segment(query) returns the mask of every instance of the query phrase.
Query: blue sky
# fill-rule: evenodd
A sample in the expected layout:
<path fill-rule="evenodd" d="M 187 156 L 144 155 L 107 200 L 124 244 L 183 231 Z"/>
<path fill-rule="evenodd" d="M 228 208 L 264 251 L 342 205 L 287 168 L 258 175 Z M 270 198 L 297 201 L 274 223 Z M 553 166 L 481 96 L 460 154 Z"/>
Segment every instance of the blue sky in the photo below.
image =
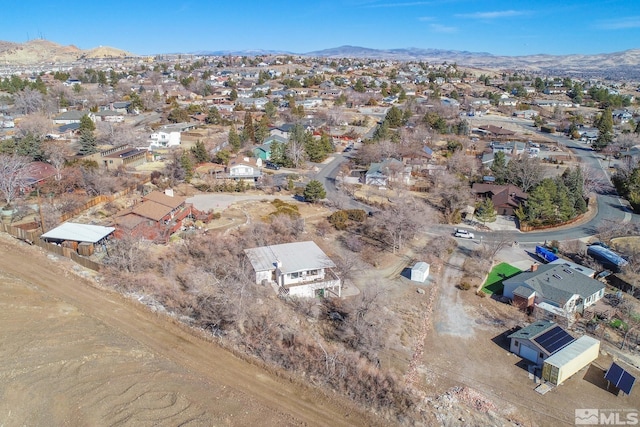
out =
<path fill-rule="evenodd" d="M 106 45 L 141 54 L 226 50 L 265 49 L 302 53 L 345 45 L 384 49 L 413 47 L 487 52 L 498 55 L 559 54 L 587 54 L 616 52 L 640 47 L 640 0 L 538 0 L 528 1 L 436 0 L 430 1 L 408 0 L 379 0 L 309 1 L 293 0 L 241 1 L 121 0 L 80 2 L 32 0 L 27 2 L 12 2 L 11 7 L 5 7 L 0 18 L 0 40 L 18 42 L 40 37 L 65 45 L 73 44 L 83 49 Z"/>

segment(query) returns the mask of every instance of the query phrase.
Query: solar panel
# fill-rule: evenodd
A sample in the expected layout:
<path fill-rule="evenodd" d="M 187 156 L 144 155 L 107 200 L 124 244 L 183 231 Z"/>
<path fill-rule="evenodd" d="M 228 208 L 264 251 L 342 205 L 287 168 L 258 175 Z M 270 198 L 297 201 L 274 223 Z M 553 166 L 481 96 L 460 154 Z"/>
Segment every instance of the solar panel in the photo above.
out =
<path fill-rule="evenodd" d="M 635 377 L 614 362 L 609 369 L 605 375 L 605 379 L 606 379 L 611 383 L 624 392 L 625 394 L 630 395 L 631 390 L 635 382 Z"/>
<path fill-rule="evenodd" d="M 574 338 L 561 328 L 562 327 L 557 326 L 535 338 L 534 337 L 534 341 L 550 354 L 552 354 L 574 341 Z"/>

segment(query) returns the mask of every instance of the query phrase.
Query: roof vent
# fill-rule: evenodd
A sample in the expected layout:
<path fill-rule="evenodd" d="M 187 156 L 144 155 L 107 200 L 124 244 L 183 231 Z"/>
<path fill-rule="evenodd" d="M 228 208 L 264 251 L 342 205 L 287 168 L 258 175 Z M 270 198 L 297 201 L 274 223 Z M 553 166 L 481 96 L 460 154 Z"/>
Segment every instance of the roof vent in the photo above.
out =
<path fill-rule="evenodd" d="M 553 277 L 557 279 L 562 280 L 562 277 L 561 276 L 557 274 L 553 274 Z"/>

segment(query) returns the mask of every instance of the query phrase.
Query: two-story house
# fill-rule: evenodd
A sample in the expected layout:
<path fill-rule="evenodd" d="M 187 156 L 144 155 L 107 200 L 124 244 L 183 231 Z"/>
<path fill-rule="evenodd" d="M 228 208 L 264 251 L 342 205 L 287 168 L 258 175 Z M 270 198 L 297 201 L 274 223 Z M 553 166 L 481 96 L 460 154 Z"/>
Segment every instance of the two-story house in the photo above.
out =
<path fill-rule="evenodd" d="M 254 270 L 256 284 L 270 284 L 280 296 L 292 296 L 308 298 L 315 297 L 341 297 L 341 279 L 331 270 L 336 267 L 333 261 L 312 241 L 305 241 L 246 249 L 244 251 Z"/>

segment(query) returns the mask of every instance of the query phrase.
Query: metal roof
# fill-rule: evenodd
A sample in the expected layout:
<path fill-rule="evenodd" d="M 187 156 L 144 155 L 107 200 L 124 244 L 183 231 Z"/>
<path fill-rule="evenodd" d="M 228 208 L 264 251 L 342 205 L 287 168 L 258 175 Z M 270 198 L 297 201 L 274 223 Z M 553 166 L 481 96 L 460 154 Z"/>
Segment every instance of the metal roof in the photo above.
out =
<path fill-rule="evenodd" d="M 557 325 L 553 322 L 545 320 L 539 320 L 509 335 L 508 338 L 531 339 L 556 326 Z"/>
<path fill-rule="evenodd" d="M 281 272 L 285 274 L 293 272 L 324 268 L 332 268 L 336 266 L 327 255 L 312 241 L 308 241 L 266 246 L 249 249 L 245 249 L 245 253 L 249 259 L 255 271 L 264 271 L 275 270 L 278 261 L 282 264 L 280 268 Z"/>
<path fill-rule="evenodd" d="M 106 237 L 113 232 L 115 228 L 87 224 L 71 223 L 67 222 L 43 234 L 41 238 L 45 239 L 65 241 L 66 240 L 72 241 L 96 243 Z"/>
<path fill-rule="evenodd" d="M 565 366 L 590 348 L 596 345 L 599 347 L 601 341 L 586 335 L 584 335 L 577 339 L 545 360 L 545 363 L 559 368 Z"/>

